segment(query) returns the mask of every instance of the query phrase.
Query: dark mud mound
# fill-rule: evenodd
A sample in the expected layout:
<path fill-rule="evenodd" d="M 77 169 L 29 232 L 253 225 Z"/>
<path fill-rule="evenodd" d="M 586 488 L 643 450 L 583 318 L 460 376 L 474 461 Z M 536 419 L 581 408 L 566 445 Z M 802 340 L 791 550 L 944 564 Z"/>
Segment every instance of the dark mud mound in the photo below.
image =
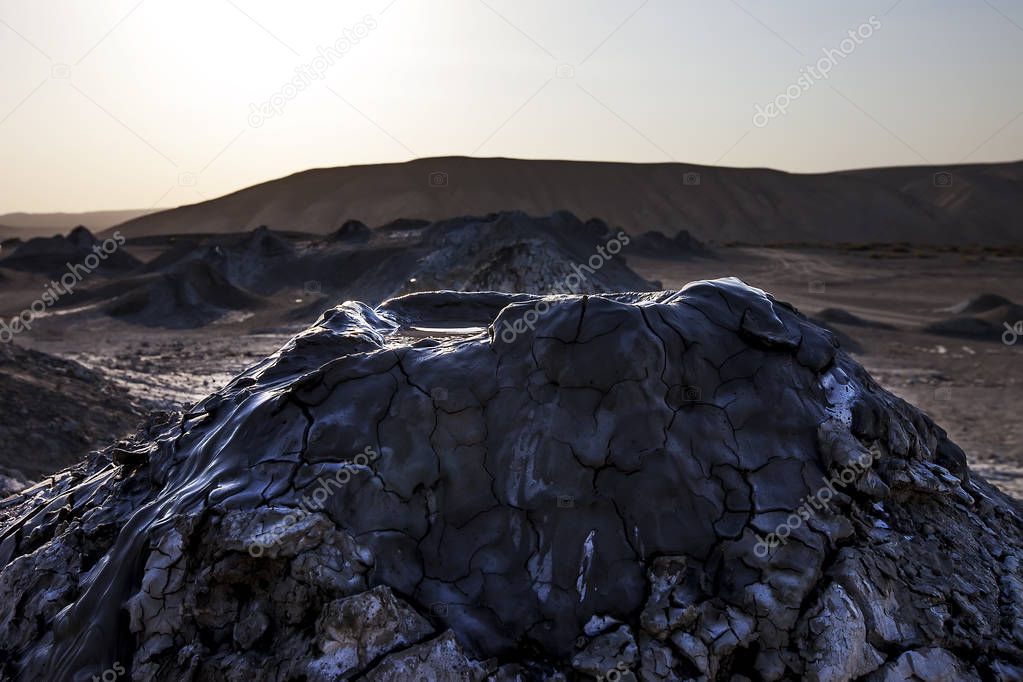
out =
<path fill-rule="evenodd" d="M 521 213 L 507 212 L 478 217 L 470 216 L 435 222 L 401 219 L 375 229 L 368 239 L 356 236 L 327 240 L 303 251 L 291 271 L 315 282 L 318 289 L 337 300 L 339 296 L 356 297 L 375 303 L 388 298 L 420 290 L 562 292 L 593 292 L 647 290 L 658 288 L 632 271 L 625 262 L 628 234 L 619 239 L 602 220 L 583 221 L 564 211 L 544 217 L 531 217 Z M 306 320 L 309 312 L 321 313 L 323 308 L 303 300 L 303 306 L 292 313 L 293 318 Z M 349 234 L 365 234 L 360 228 L 348 226 Z"/>
<path fill-rule="evenodd" d="M 142 263 L 130 254 L 120 249 L 124 241 L 114 239 L 98 240 L 84 227 L 78 226 L 67 236 L 58 235 L 48 238 L 33 238 L 17 245 L 8 256 L 6 249 L 1 253 L 0 266 L 55 277 L 67 272 L 71 266 L 88 266 L 89 271 L 108 276 L 123 275 L 140 267 Z"/>
<path fill-rule="evenodd" d="M 489 291 L 523 291 L 532 293 L 649 290 L 657 288 L 628 268 L 623 251 L 630 239 L 623 232 L 621 239 L 602 221 L 594 219 L 584 222 L 566 211 L 543 217 L 532 217 L 520 212 L 505 212 L 479 216 L 467 216 L 434 222 L 409 219 L 396 220 L 373 231 L 374 244 L 368 248 L 329 250 L 305 256 L 303 271 L 313 273 L 334 291 L 361 291 L 374 301 L 421 290 Z"/>
<path fill-rule="evenodd" d="M 295 307 L 282 313 L 282 320 L 313 320 L 326 308 L 345 298 L 358 298 L 375 304 L 392 297 L 424 289 L 586 293 L 658 289 L 658 284 L 646 281 L 628 267 L 624 256 L 631 238 L 595 219 L 584 222 L 569 213 L 561 212 L 537 219 L 521 213 L 504 213 L 435 222 L 401 219 L 373 230 L 356 221 L 347 221 L 335 235 L 327 239 L 272 231 L 263 226 L 249 233 L 169 238 L 165 243 L 166 250 L 130 274 L 80 288 L 74 297 L 58 300 L 57 307 L 87 313 L 97 309 L 118 318 L 143 325 L 176 328 L 197 328 L 222 318 L 225 312 L 259 309 L 267 299 Z M 69 236 L 66 245 L 86 243 L 86 234 Z M 138 245 L 153 249 L 152 241 Z"/>
<path fill-rule="evenodd" d="M 654 258 L 674 259 L 698 256 L 708 256 L 712 254 L 701 241 L 695 239 L 688 231 L 683 230 L 670 237 L 657 230 L 652 230 L 635 236 L 632 250 L 638 255 Z"/>
<path fill-rule="evenodd" d="M 1023 307 L 999 296 L 987 294 L 958 305 L 949 310 L 961 309 L 961 314 L 926 325 L 923 332 L 946 336 L 991 341 L 1007 340 L 1010 344 L 1023 334 Z"/>
<path fill-rule="evenodd" d="M 79 363 L 10 344 L 1 344 L 0 349 L 0 449 L 0 498 L 31 481 L 37 481 L 54 472 L 78 461 L 91 450 L 105 447 L 119 437 L 133 432 L 143 418 L 143 411 L 126 392 Z"/>
<path fill-rule="evenodd" d="M 163 274 L 146 276 L 132 281 L 126 292 L 103 304 L 101 309 L 108 315 L 134 323 L 148 326 L 174 328 L 191 328 L 203 326 L 220 318 L 229 311 L 249 311 L 261 308 L 264 302 L 259 297 L 236 287 L 218 271 L 205 262 L 196 260 L 186 262 Z"/>
<path fill-rule="evenodd" d="M 72 229 L 66 238 L 66 241 L 81 251 L 86 251 L 90 250 L 99 243 L 95 237 L 88 229 L 80 225 Z"/>
<path fill-rule="evenodd" d="M 169 243 L 161 253 L 143 266 L 140 272 L 148 274 L 165 272 L 186 261 L 200 259 L 203 242 L 199 237 L 185 236 L 175 236 L 168 239 Z"/>
<path fill-rule="evenodd" d="M 385 242 L 368 248 L 351 248 L 350 244 L 336 244 L 305 253 L 294 269 L 296 277 L 295 286 L 304 287 L 309 279 L 331 297 L 331 306 L 337 303 L 340 297 L 357 297 L 377 303 L 404 289 L 422 254 L 415 245 L 389 245 Z M 312 322 L 324 308 L 320 308 L 308 321 Z"/>
<path fill-rule="evenodd" d="M 431 225 L 431 221 L 419 219 L 399 218 L 386 223 L 377 229 L 384 233 L 392 233 L 415 232 L 422 230 Z"/>
<path fill-rule="evenodd" d="M 479 217 L 467 217 L 437 222 L 430 226 L 423 240 L 428 252 L 410 278 L 409 291 L 439 289 L 539 293 L 591 293 L 625 291 L 649 291 L 659 288 L 638 275 L 627 266 L 625 260 L 631 239 L 626 233 L 611 229 L 601 220 L 582 221 L 570 213 L 562 211 L 546 217 L 532 217 L 520 212 L 508 212 Z"/>
<path fill-rule="evenodd" d="M 330 235 L 330 239 L 337 241 L 368 241 L 372 236 L 372 229 L 360 221 L 356 220 L 348 220 L 338 229 Z"/>
<path fill-rule="evenodd" d="M 152 273 L 165 273 L 179 269 L 186 263 L 198 261 L 215 271 L 233 286 L 261 294 L 272 294 L 287 286 L 293 285 L 303 274 L 296 268 L 296 248 L 287 239 L 263 226 L 246 234 L 221 236 L 201 242 L 187 239 L 147 264 L 146 271 Z"/>
<path fill-rule="evenodd" d="M 851 326 L 872 328 L 886 330 L 893 330 L 893 326 L 880 322 L 863 318 L 844 309 L 838 308 L 825 308 L 815 315 L 815 319 L 830 323 L 836 323 Z"/>
<path fill-rule="evenodd" d="M 938 321 L 922 327 L 924 332 L 943 336 L 981 340 L 996 341 L 999 335 L 999 328 L 996 324 L 980 319 L 972 317 L 957 317 Z"/>
<path fill-rule="evenodd" d="M 984 313 L 1008 305 L 1012 305 L 1012 301 L 1000 295 L 989 293 L 984 293 L 967 300 L 961 302 L 942 311 L 957 314 Z"/>
<path fill-rule="evenodd" d="M 216 246 L 204 253 L 202 259 L 234 285 L 261 294 L 271 294 L 294 282 L 299 273 L 291 270 L 295 263 L 295 248 L 290 242 L 262 226 L 237 242 Z"/>
<path fill-rule="evenodd" d="M 345 235 L 336 239 L 294 240 L 263 227 L 243 235 L 220 235 L 211 239 L 182 238 L 182 241 L 147 265 L 147 271 L 153 273 L 169 273 L 189 262 L 201 262 L 237 289 L 262 296 L 271 296 L 291 290 L 302 299 L 302 310 L 288 312 L 287 317 L 302 316 L 311 296 L 317 298 L 322 294 L 330 294 L 330 304 L 336 303 L 340 295 L 356 296 L 379 302 L 403 287 L 418 257 L 414 252 L 415 245 L 369 244 L 370 238 L 350 221 L 341 230 Z M 315 310 L 310 322 L 325 308 Z"/>
<path fill-rule="evenodd" d="M 633 674 L 642 680 L 719 679 L 905 679 L 909 670 L 924 679 L 1017 679 L 1023 672 L 1023 578 L 1019 508 L 968 470 L 964 454 L 924 414 L 883 390 L 821 330 L 788 306 L 735 280 L 693 283 L 680 292 L 579 297 L 432 293 L 397 299 L 375 309 L 348 302 L 186 414 L 157 416 L 133 441 L 103 453 L 0 512 L 0 655 L 6 674 L 17 679 L 84 679 L 121 665 L 132 679 L 409 680 L 558 679 Z"/>

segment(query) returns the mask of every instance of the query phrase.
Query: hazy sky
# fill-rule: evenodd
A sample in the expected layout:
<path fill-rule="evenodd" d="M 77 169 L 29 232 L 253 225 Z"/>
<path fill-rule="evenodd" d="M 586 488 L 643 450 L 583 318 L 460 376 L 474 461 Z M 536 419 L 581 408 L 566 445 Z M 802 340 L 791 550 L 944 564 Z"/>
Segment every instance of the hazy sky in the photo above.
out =
<path fill-rule="evenodd" d="M 65 211 L 181 205 L 308 168 L 406 160 L 421 156 L 462 155 L 638 161 L 672 161 L 813 171 L 884 165 L 1023 159 L 1023 3 L 1018 0 L 557 0 L 389 0 L 330 2 L 301 0 L 0 0 L 0 148 L 4 167 L 0 211 Z M 774 108 L 756 110 L 781 97 L 786 113 Z"/>

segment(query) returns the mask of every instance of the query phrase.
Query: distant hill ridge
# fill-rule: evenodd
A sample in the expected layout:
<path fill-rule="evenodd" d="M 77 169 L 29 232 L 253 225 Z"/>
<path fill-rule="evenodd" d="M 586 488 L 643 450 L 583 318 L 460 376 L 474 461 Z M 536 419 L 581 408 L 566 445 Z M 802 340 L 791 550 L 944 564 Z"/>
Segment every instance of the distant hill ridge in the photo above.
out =
<path fill-rule="evenodd" d="M 31 213 L 19 212 L 0 215 L 0 237 L 5 238 L 15 237 L 20 238 L 29 238 L 39 236 L 50 236 L 67 233 L 76 226 L 83 225 L 95 233 L 154 211 L 154 209 L 131 209 L 129 210 L 112 210 L 75 213 Z"/>
<path fill-rule="evenodd" d="M 175 233 L 240 232 L 265 224 L 273 229 L 330 234 L 351 218 L 376 227 L 402 217 L 435 220 L 454 215 L 480 215 L 503 210 L 520 210 L 536 216 L 567 209 L 583 219 L 597 217 L 637 234 L 652 229 L 672 236 L 684 230 L 704 242 L 897 242 L 1002 245 L 1023 242 L 1023 162 L 935 167 L 901 167 L 814 174 L 794 174 L 768 169 L 722 168 L 673 163 L 646 164 L 495 158 L 441 157 L 400 163 L 316 169 L 265 182 L 216 199 L 138 217 L 117 227 L 128 237 Z"/>

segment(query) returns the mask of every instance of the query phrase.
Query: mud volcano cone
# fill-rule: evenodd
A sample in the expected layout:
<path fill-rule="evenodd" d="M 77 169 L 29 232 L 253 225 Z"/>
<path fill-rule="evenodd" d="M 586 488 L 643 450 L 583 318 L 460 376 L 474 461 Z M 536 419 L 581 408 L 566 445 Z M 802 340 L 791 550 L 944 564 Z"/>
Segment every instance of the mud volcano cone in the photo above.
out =
<path fill-rule="evenodd" d="M 963 453 L 924 414 L 878 387 L 826 332 L 785 304 L 734 279 L 692 283 L 682 291 L 585 297 L 428 293 L 393 299 L 374 309 L 348 302 L 186 414 L 156 415 L 139 435 L 62 474 L 54 487 L 26 491 L 2 504 L 0 526 L 0 657 L 5 675 L 17 679 L 84 680 L 122 665 L 133 680 L 376 680 L 689 679 L 936 679 L 1017 679 L 1023 671 L 1019 507 L 968 471 Z"/>

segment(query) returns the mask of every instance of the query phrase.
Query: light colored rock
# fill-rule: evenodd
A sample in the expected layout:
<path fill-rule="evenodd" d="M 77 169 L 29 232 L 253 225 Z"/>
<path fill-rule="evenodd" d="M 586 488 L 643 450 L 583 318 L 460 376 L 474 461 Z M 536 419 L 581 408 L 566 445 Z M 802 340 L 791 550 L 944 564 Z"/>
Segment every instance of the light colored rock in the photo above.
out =
<path fill-rule="evenodd" d="M 612 631 L 598 636 L 588 643 L 584 649 L 573 656 L 572 664 L 575 669 L 581 672 L 596 676 L 603 676 L 613 671 L 620 671 L 630 669 L 638 662 L 638 649 L 633 634 L 628 626 L 623 625 Z"/>
<path fill-rule="evenodd" d="M 488 669 L 480 663 L 468 657 L 451 632 L 447 631 L 443 635 L 400 652 L 389 654 L 365 676 L 368 682 L 480 682 L 488 677 Z"/>
<path fill-rule="evenodd" d="M 806 661 L 805 678 L 813 682 L 846 682 L 860 677 L 877 669 L 886 659 L 867 642 L 867 629 L 864 617 L 858 606 L 838 583 L 831 583 L 825 591 L 817 605 L 806 617 L 804 621 L 808 630 L 804 640 L 808 646 L 801 652 Z"/>
<path fill-rule="evenodd" d="M 433 629 L 427 620 L 396 598 L 388 587 L 381 586 L 364 593 L 332 602 L 325 607 L 317 622 L 317 644 L 322 655 L 307 663 L 308 679 L 325 682 L 364 671 L 370 663 L 380 656 L 416 643 L 433 633 Z"/>

